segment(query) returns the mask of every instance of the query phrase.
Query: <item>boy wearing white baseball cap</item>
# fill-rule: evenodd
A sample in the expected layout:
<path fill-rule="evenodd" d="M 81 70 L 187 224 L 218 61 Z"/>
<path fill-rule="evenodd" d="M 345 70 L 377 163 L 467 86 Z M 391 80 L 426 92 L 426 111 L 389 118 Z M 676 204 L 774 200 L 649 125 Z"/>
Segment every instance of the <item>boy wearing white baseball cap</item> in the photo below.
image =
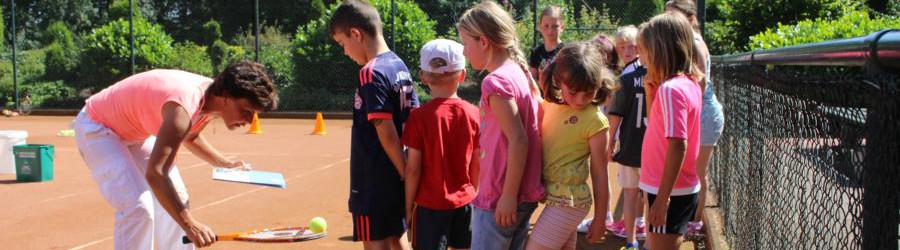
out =
<path fill-rule="evenodd" d="M 437 39 L 425 44 L 421 49 L 420 68 L 419 76 L 422 82 L 431 88 L 432 97 L 430 101 L 410 113 L 404 128 L 402 139 L 403 144 L 408 147 L 408 153 L 405 180 L 407 218 L 409 222 L 409 239 L 414 249 L 462 249 L 470 247 L 471 239 L 470 221 L 471 217 L 471 202 L 475 196 L 479 167 L 477 154 L 478 148 L 479 108 L 456 96 L 459 83 L 464 81 L 466 73 L 462 44 L 451 40 Z"/>

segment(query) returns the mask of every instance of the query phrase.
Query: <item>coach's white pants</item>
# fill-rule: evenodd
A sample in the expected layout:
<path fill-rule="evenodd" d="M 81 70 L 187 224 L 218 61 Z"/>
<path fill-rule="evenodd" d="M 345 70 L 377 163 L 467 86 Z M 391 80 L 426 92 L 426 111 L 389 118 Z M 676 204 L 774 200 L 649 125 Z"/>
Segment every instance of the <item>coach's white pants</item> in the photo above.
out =
<path fill-rule="evenodd" d="M 156 138 L 152 136 L 143 142 L 131 143 L 123 141 L 110 129 L 92 120 L 83 110 L 78 115 L 72 125 L 75 131 L 77 144 L 82 156 L 101 192 L 109 204 L 115 208 L 116 214 L 114 237 L 116 250 L 154 250 L 154 241 L 157 249 L 194 249 L 193 244 L 182 244 L 181 238 L 185 233 L 159 203 L 147 183 L 145 175 L 150 154 Z M 183 203 L 187 204 L 188 196 L 177 167 L 173 166 L 169 175 Z"/>

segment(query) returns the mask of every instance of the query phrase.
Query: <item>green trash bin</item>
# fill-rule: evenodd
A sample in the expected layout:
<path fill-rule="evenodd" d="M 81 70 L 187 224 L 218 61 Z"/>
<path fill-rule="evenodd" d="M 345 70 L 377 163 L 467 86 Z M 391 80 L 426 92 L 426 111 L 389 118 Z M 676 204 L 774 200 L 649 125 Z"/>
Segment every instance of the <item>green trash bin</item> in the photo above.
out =
<path fill-rule="evenodd" d="M 22 182 L 48 181 L 53 179 L 53 172 L 54 150 L 53 145 L 33 144 L 26 144 L 13 146 L 13 152 L 15 157 L 16 173 L 16 180 Z"/>

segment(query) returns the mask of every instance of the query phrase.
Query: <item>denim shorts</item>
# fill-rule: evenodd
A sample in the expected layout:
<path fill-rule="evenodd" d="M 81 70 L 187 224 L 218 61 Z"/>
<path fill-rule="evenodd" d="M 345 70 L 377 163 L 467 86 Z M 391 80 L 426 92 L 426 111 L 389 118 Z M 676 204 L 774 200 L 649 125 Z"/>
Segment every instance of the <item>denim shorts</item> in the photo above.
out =
<path fill-rule="evenodd" d="M 494 215 L 494 211 L 482 209 L 474 206 L 471 224 L 472 229 L 471 250 L 523 250 L 528 235 L 530 218 L 537 207 L 537 202 L 525 202 L 518 205 L 517 210 L 517 220 L 514 226 L 508 227 L 501 227 L 496 224 Z"/>
<path fill-rule="evenodd" d="M 704 98 L 701 114 L 701 145 L 706 146 L 715 146 L 720 138 L 721 137 L 724 125 L 724 117 L 721 104 L 716 100 L 715 95 L 712 95 L 711 99 Z"/>

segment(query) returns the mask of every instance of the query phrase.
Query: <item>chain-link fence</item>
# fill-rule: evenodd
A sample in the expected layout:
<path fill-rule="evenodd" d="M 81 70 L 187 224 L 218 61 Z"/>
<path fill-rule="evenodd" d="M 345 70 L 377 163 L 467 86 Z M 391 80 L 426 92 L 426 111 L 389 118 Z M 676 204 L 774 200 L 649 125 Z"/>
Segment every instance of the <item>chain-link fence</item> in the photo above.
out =
<path fill-rule="evenodd" d="M 868 74 L 858 67 L 732 65 L 716 62 L 712 74 L 717 95 L 726 115 L 726 126 L 710 167 L 710 183 L 717 196 L 724 220 L 725 236 L 730 246 L 739 249 L 898 249 L 898 210 L 900 202 L 897 181 L 900 177 L 900 97 L 900 78 L 897 74 L 881 73 Z"/>

